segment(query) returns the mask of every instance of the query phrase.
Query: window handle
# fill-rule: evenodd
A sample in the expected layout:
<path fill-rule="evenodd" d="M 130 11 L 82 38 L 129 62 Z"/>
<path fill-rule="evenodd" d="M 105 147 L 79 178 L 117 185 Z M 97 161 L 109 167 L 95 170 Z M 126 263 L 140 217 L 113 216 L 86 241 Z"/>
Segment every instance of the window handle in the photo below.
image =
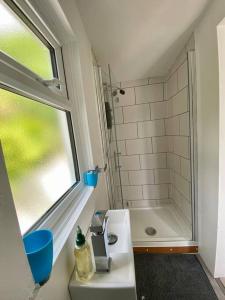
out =
<path fill-rule="evenodd" d="M 64 85 L 65 87 L 65 83 L 56 78 L 54 78 L 50 80 L 43 80 L 39 78 L 37 80 L 43 84 L 48 87 L 55 87 L 55 88 L 59 86 L 60 85 Z"/>

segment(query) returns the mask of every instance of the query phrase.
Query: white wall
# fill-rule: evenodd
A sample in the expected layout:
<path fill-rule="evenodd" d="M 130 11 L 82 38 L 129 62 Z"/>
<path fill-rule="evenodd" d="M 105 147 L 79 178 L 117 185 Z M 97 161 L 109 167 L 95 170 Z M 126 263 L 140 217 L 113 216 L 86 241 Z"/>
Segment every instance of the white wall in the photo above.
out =
<path fill-rule="evenodd" d="M 161 1 L 149 0 L 139 0 L 134 1 L 128 0 L 119 1 L 77 0 L 82 15 L 83 15 L 86 27 L 96 53 L 98 59 L 101 64 L 110 64 L 115 73 L 119 81 L 131 80 L 156 76 L 164 76 L 179 53 L 193 30 L 195 21 L 207 3 L 214 0 L 165 0 Z"/>
<path fill-rule="evenodd" d="M 216 277 L 225 275 L 225 257 L 216 260 L 217 244 L 218 214 L 218 193 L 219 159 L 219 82 L 217 34 L 217 25 L 225 16 L 225 0 L 213 1 L 200 22 L 195 31 L 195 35 L 197 62 L 197 106 L 198 138 L 198 190 L 199 212 L 199 248 L 200 254 L 210 271 Z"/>
<path fill-rule="evenodd" d="M 224 272 L 225 266 L 224 262 L 225 258 L 225 238 L 224 240 L 225 232 L 225 203 L 224 199 L 225 193 L 225 184 L 224 186 L 225 178 L 225 154 L 224 156 L 225 150 L 225 120 L 224 116 L 225 112 L 225 17 L 218 27 L 218 42 L 219 64 L 219 190 L 218 195 L 219 199 L 218 210 L 218 222 L 217 243 L 217 247 L 216 264 L 217 272 L 221 274 L 220 276 L 224 276 Z M 225 282 L 225 276 L 222 281 Z M 219 271 L 217 267 L 217 266 L 219 266 Z"/>

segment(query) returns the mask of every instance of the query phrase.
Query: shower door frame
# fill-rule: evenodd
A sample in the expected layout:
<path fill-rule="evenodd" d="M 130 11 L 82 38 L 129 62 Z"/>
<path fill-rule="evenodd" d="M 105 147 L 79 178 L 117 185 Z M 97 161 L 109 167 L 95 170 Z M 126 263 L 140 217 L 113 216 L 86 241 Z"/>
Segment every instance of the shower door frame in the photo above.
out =
<path fill-rule="evenodd" d="M 114 205 L 114 203 L 112 191 L 112 182 L 110 172 L 110 167 L 107 154 L 108 139 L 107 133 L 105 130 L 106 119 L 105 115 L 103 111 L 104 109 L 103 104 L 104 98 L 104 94 L 102 82 L 102 74 L 101 67 L 97 64 L 93 54 L 93 63 L 94 73 L 96 92 L 97 104 L 98 110 L 99 120 L 101 135 L 101 140 L 104 158 L 104 163 L 107 167 L 105 171 L 107 190 L 108 196 L 109 206 L 111 209 Z"/>
<path fill-rule="evenodd" d="M 113 87 L 112 76 L 112 74 L 110 64 L 108 64 L 108 72 L 109 76 L 111 93 L 112 99 L 112 109 L 113 123 L 115 127 L 115 139 L 117 152 L 115 153 L 114 153 L 116 168 L 117 173 L 118 171 L 119 185 L 120 192 L 121 198 L 121 205 L 123 210 L 125 208 L 124 201 L 122 186 L 121 173 L 120 167 L 121 168 L 119 160 L 119 155 L 121 154 L 119 151 L 118 143 L 116 126 L 115 117 L 115 108 L 114 103 L 113 88 L 119 89 L 117 88 L 119 87 Z"/>
<path fill-rule="evenodd" d="M 198 186 L 197 182 L 198 178 L 197 150 L 197 96 L 196 73 L 196 65 L 195 50 L 189 50 L 187 53 L 188 68 L 189 96 L 189 105 L 190 139 L 190 152 L 191 174 L 191 193 L 192 215 L 192 241 L 198 242 L 198 199 Z"/>
<path fill-rule="evenodd" d="M 107 168 L 105 172 L 107 185 L 107 189 L 110 209 L 124 208 L 123 197 L 122 193 L 121 176 L 120 172 L 119 159 L 118 144 L 116 135 L 115 112 L 113 94 L 112 96 L 113 88 L 110 67 L 108 64 L 108 74 L 102 70 L 101 66 L 98 65 L 94 58 L 93 64 L 95 76 L 95 80 L 97 101 L 98 108 L 99 120 L 101 132 L 102 145 L 104 154 L 105 165 L 107 165 Z M 107 90 L 111 97 L 112 107 L 111 111 L 112 115 L 112 128 L 110 129 L 110 133 L 108 132 L 104 105 L 106 99 L 105 96 L 105 89 L 103 81 L 103 72 L 108 78 L 107 86 Z M 114 129 L 115 140 L 115 144 L 116 148 L 113 154 L 113 163 L 114 167 L 112 167 L 112 157 L 110 156 L 111 152 L 111 145 L 112 141 L 111 139 L 113 135 L 113 131 Z M 122 207 L 117 207 L 118 201 L 120 203 Z M 118 177 L 116 180 L 116 175 Z M 118 200 L 120 197 L 120 202 Z M 115 199 L 116 196 L 118 199 Z"/>

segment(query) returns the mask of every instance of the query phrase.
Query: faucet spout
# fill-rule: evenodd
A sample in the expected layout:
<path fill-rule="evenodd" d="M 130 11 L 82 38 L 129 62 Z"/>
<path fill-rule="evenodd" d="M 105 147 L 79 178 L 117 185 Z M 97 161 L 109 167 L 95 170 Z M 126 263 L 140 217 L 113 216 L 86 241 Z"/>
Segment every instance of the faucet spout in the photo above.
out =
<path fill-rule="evenodd" d="M 92 242 L 95 261 L 96 268 L 96 272 L 109 272 L 110 270 L 110 262 L 111 260 L 109 256 L 108 245 L 108 223 L 107 210 L 101 210 L 95 212 L 92 218 L 91 224 L 90 226 L 90 230 L 92 234 L 91 237 Z"/>

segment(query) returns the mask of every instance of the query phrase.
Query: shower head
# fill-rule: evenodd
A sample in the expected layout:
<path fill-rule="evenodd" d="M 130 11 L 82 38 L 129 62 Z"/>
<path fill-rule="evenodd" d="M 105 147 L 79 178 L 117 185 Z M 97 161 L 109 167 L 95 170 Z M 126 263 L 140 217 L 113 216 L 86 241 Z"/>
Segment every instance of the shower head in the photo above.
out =
<path fill-rule="evenodd" d="M 125 95 L 125 90 L 121 89 L 122 88 L 115 87 L 115 88 L 112 93 L 112 97 L 113 95 L 114 97 L 118 94 L 118 90 L 121 95 Z"/>
<path fill-rule="evenodd" d="M 121 89 L 119 91 L 121 95 L 125 95 L 125 90 Z"/>

